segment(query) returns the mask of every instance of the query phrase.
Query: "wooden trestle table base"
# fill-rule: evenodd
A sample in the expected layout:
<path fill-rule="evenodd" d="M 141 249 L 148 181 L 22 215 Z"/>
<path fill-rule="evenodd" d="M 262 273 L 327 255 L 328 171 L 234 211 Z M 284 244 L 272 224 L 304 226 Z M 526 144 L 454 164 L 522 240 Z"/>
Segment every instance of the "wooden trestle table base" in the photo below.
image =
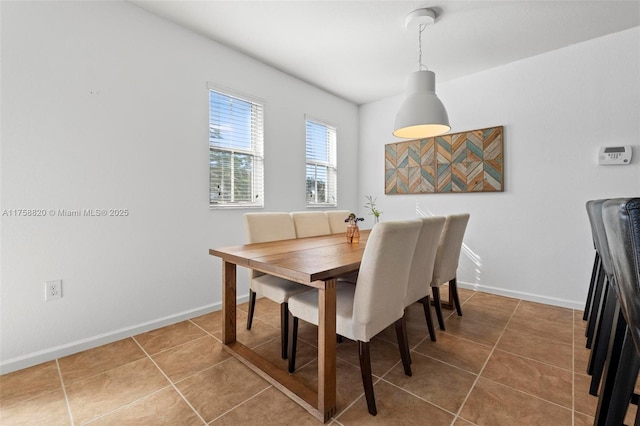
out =
<path fill-rule="evenodd" d="M 253 244 L 209 250 L 209 255 L 222 258 L 222 299 L 223 309 L 222 339 L 227 351 L 308 411 L 321 421 L 326 423 L 336 412 L 336 278 L 359 269 L 369 231 L 362 230 L 359 244 L 347 244 L 345 233 L 341 234 Z M 244 267 L 277 276 L 319 289 L 318 364 L 318 387 L 317 392 L 304 385 L 292 374 L 276 366 L 246 346 L 236 340 L 236 274 L 238 265 Z"/>

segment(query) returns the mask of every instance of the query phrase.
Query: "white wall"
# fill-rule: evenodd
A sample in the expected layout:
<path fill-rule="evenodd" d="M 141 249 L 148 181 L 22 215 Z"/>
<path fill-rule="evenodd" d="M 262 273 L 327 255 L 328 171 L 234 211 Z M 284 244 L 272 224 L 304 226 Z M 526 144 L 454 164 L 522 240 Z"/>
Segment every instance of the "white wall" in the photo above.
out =
<path fill-rule="evenodd" d="M 568 307 L 583 308 L 593 261 L 593 247 L 584 203 L 590 199 L 640 195 L 640 27 L 562 49 L 437 86 L 437 92 L 448 110 L 453 132 L 457 132 L 501 125 L 505 126 L 505 193 L 476 194 L 384 195 L 384 145 L 398 140 L 391 135 L 395 114 L 402 100 L 401 95 L 365 105 L 360 108 L 360 195 L 376 195 L 385 220 L 412 217 L 422 214 L 443 215 L 466 211 L 471 213 L 458 278 L 464 285 L 501 294 Z M 625 166 L 597 166 L 597 155 L 599 146 L 630 144 L 636 152 L 632 164 Z"/>
<path fill-rule="evenodd" d="M 328 121 L 338 128 L 339 208 L 357 208 L 357 168 L 358 145 L 358 107 L 123 2 L 2 2 L 1 190 L 0 209 L 129 209 L 129 217 L 1 217 L 0 331 L 0 371 L 4 373 L 219 308 L 221 297 L 220 260 L 208 255 L 209 248 L 243 243 L 242 215 L 246 210 L 210 210 L 208 204 L 208 80 L 265 100 L 266 211 L 305 209 L 304 114 Z M 44 303 L 44 281 L 62 278 L 64 297 L 59 301 Z M 247 293 L 246 274 L 240 272 L 239 297 Z"/>

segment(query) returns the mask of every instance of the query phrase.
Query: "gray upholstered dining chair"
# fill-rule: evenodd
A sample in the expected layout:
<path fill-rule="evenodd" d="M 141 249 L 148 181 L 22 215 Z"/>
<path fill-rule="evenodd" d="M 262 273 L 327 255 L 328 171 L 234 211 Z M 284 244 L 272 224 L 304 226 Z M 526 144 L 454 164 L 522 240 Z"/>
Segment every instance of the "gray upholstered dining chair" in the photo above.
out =
<path fill-rule="evenodd" d="M 600 288 L 597 286 L 602 284 L 601 280 L 603 274 L 601 266 L 601 260 L 595 243 L 596 235 L 596 231 L 593 214 L 594 205 L 598 200 L 590 200 L 586 202 L 586 209 L 590 225 L 595 254 L 591 277 L 583 314 L 583 320 L 588 321 L 594 307 L 594 297 Z M 589 330 L 587 330 L 586 337 L 589 333 Z"/>
<path fill-rule="evenodd" d="M 437 319 L 441 330 L 445 330 L 440 295 L 440 286 L 445 283 L 449 282 L 449 290 L 451 298 L 450 302 L 454 304 L 458 315 L 462 317 L 462 313 L 457 288 L 457 271 L 464 235 L 470 216 L 467 212 L 462 214 L 451 215 L 447 217 L 440 239 L 435 261 L 433 275 L 431 283 Z"/>
<path fill-rule="evenodd" d="M 377 415 L 371 372 L 370 353 L 369 345 L 372 338 L 391 324 L 395 324 L 396 332 L 405 374 L 411 376 L 410 358 L 404 319 L 404 305 L 412 260 L 422 223 L 416 220 L 408 221 L 387 222 L 376 225 L 369 236 L 364 251 L 356 286 L 343 282 L 337 282 L 336 299 L 336 333 L 358 342 L 361 373 L 369 414 Z M 318 324 L 318 290 L 314 290 L 293 296 L 289 300 L 290 339 L 289 344 L 289 372 L 294 373 L 298 318 L 313 324 Z"/>
<path fill-rule="evenodd" d="M 595 305 L 588 326 L 587 347 L 591 348 L 587 369 L 587 373 L 592 376 L 589 391 L 591 395 L 597 395 L 602 381 L 611 334 L 615 318 L 615 313 L 619 308 L 618 300 L 616 296 L 616 283 L 611 255 L 609 249 L 607 233 L 605 229 L 603 217 L 603 207 L 609 200 L 604 199 L 595 201 L 592 205 L 595 234 L 594 243 L 600 256 L 603 279 L 601 287 L 601 293 L 594 301 Z"/>
<path fill-rule="evenodd" d="M 604 262 L 610 262 L 606 239 L 602 217 L 602 208 L 607 199 L 600 199 L 587 201 L 586 206 L 592 234 L 592 239 L 595 250 L 595 257 L 594 264 L 596 271 L 596 275 L 592 274 L 592 279 L 588 298 L 590 298 L 589 303 L 585 305 L 585 311 L 587 322 L 586 332 L 585 336 L 587 336 L 586 347 L 590 349 L 592 348 L 598 318 L 600 317 L 604 307 L 605 293 L 609 287 L 606 281 L 610 278 L 606 274 Z M 606 259 L 601 259 L 604 253 Z M 601 250 L 606 251 L 602 254 Z M 604 237 L 604 241 L 600 240 Z"/>
<path fill-rule="evenodd" d="M 250 270 L 250 278 L 249 305 L 247 323 L 247 329 L 251 329 L 255 309 L 256 295 L 263 296 L 281 305 L 281 355 L 284 360 L 287 356 L 288 328 L 288 311 L 287 302 L 291 296 L 307 291 L 309 287 L 278 277 Z M 292 239 L 296 238 L 294 223 L 290 213 L 264 212 L 260 213 L 245 213 L 244 220 L 247 243 L 256 243 Z"/>
<path fill-rule="evenodd" d="M 311 237 L 314 236 L 327 235 L 331 234 L 330 224 L 327 215 L 321 211 L 299 211 L 297 212 L 292 212 L 291 215 L 293 219 L 297 238 Z"/>
<path fill-rule="evenodd" d="M 602 214 L 613 271 L 613 280 L 616 284 L 614 289 L 619 305 L 609 341 L 604 380 L 600 389 L 599 401 L 594 424 L 601 425 L 619 425 L 623 423 L 636 383 L 640 369 L 640 198 L 607 200 L 604 204 Z M 634 424 L 640 426 L 640 410 L 638 410 Z"/>
<path fill-rule="evenodd" d="M 414 253 L 410 271 L 409 282 L 405 302 L 405 308 L 416 302 L 422 303 L 431 340 L 436 342 L 436 336 L 431 315 L 430 298 L 430 278 L 433 274 L 435 259 L 439 244 L 440 238 L 445 221 L 445 217 L 431 217 L 421 219 L 422 225 Z"/>

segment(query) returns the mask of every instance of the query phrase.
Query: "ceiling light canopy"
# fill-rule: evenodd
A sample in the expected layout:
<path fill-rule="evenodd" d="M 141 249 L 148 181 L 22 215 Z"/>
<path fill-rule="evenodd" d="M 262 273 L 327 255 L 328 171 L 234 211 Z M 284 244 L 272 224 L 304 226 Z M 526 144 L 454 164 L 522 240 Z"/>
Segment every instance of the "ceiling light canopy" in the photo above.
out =
<path fill-rule="evenodd" d="M 408 15 L 405 22 L 407 28 L 418 26 L 419 47 L 418 70 L 410 75 L 408 79 L 406 96 L 396 116 L 393 135 L 401 138 L 416 139 L 432 137 L 446 133 L 451 129 L 446 109 L 435 93 L 435 73 L 427 69 L 422 63 L 422 32 L 426 26 L 435 23 L 436 13 L 430 9 L 417 9 Z"/>

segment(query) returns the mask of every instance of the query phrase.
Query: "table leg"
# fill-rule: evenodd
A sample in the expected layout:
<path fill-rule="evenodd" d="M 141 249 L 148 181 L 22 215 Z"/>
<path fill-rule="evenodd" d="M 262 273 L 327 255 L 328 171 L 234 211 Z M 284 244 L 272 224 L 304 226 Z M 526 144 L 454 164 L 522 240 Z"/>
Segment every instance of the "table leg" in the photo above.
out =
<path fill-rule="evenodd" d="M 326 423 L 336 412 L 336 279 L 330 279 L 325 282 L 325 289 L 319 289 L 318 348 L 318 410 Z"/>
<path fill-rule="evenodd" d="M 223 343 L 227 345 L 236 341 L 236 264 L 223 261 L 223 265 L 222 276 L 223 280 L 222 293 L 222 300 L 223 304 L 222 311 L 222 333 Z"/>

